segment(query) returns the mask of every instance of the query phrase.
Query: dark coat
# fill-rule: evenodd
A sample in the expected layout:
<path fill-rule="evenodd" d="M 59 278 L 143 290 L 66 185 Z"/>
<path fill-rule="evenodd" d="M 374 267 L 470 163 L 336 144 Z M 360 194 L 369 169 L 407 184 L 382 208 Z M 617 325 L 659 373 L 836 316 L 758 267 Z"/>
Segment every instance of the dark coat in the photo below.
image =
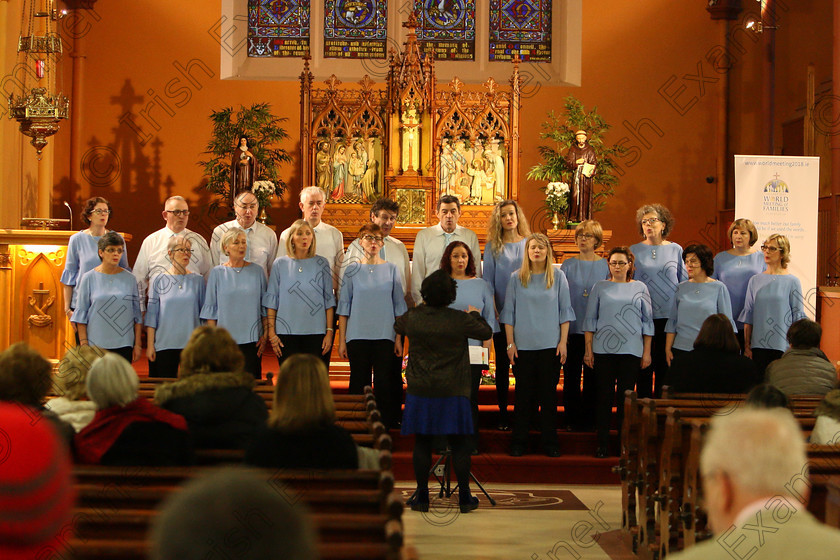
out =
<path fill-rule="evenodd" d="M 191 465 L 194 461 L 193 449 L 189 434 L 186 430 L 180 430 L 162 422 L 135 422 L 127 427 L 112 446 L 102 457 L 100 464 L 105 465 L 130 466 L 174 466 Z"/>
<path fill-rule="evenodd" d="M 195 374 L 161 386 L 156 389 L 154 400 L 161 407 L 181 415 L 186 419 L 196 449 L 245 449 L 257 431 L 265 426 L 269 414 L 264 400 L 253 391 L 254 379 L 250 372 L 220 373 Z"/>
<path fill-rule="evenodd" d="M 770 363 L 767 368 L 765 374 L 768 383 L 772 384 L 787 395 L 817 394 L 824 395 L 838 386 L 836 370 L 821 349 L 816 348 L 798 349 L 792 348 L 786 351 L 781 358 Z"/>
<path fill-rule="evenodd" d="M 696 349 L 675 357 L 669 370 L 669 385 L 674 393 L 718 393 L 741 394 L 746 393 L 760 382 L 755 364 L 752 360 L 736 353 L 709 349 Z"/>
<path fill-rule="evenodd" d="M 351 435 L 343 428 L 334 424 L 329 424 L 300 431 L 290 432 L 267 428 L 258 433 L 246 451 L 245 463 L 260 467 L 302 469 L 358 469 L 358 453 Z"/>

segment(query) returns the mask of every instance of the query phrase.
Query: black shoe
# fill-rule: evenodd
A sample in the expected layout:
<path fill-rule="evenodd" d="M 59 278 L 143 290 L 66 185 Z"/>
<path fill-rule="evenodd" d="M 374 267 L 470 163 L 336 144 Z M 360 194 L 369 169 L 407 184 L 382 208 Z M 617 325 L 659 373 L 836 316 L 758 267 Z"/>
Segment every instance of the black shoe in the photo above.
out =
<path fill-rule="evenodd" d="M 428 512 L 430 507 L 429 496 L 428 489 L 424 490 L 417 489 L 415 493 L 406 503 L 412 511 Z"/>
<path fill-rule="evenodd" d="M 602 446 L 599 446 L 596 451 L 595 456 L 597 458 L 606 458 L 609 456 L 607 448 Z"/>
<path fill-rule="evenodd" d="M 561 452 L 559 448 L 552 447 L 545 450 L 545 452 L 546 456 L 551 457 L 559 457 L 561 456 Z"/>
<path fill-rule="evenodd" d="M 462 501 L 459 497 L 459 507 L 461 513 L 467 513 L 478 508 L 479 506 L 479 501 L 477 497 L 473 496 L 469 496 L 469 497 L 466 501 Z"/>
<path fill-rule="evenodd" d="M 514 445 L 510 447 L 509 455 L 513 457 L 520 457 L 526 454 L 526 450 L 524 446 L 518 445 Z"/>

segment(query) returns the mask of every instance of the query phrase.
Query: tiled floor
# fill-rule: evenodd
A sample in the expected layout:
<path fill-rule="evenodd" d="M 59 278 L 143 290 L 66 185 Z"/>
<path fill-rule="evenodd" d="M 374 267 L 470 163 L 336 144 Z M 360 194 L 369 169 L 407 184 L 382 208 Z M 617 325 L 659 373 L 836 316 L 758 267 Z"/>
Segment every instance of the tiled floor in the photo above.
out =
<path fill-rule="evenodd" d="M 421 559 L 482 560 L 561 560 L 566 558 L 597 559 L 616 559 L 623 556 L 615 554 L 615 546 L 609 547 L 613 555 L 608 555 L 597 542 L 597 534 L 615 531 L 620 528 L 621 499 L 618 486 L 554 486 L 542 485 L 538 487 L 512 484 L 489 484 L 488 488 L 530 490 L 558 488 L 571 491 L 590 509 L 583 511 L 494 510 L 479 493 L 480 508 L 463 516 L 457 509 L 445 508 L 425 514 L 406 510 L 403 516 L 407 545 L 415 547 Z"/>

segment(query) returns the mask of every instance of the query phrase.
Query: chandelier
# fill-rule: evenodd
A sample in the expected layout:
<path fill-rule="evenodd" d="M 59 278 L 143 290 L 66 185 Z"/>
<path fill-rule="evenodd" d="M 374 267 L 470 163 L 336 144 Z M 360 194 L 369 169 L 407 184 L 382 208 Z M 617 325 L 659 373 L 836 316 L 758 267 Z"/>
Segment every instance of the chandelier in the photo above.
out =
<path fill-rule="evenodd" d="M 56 22 L 65 12 L 59 14 L 55 7 L 55 0 L 24 0 L 18 46 L 18 62 L 13 74 L 17 75 L 22 72 L 23 76 L 18 94 L 12 93 L 8 98 L 10 117 L 18 121 L 20 130 L 25 135 L 31 138 L 30 144 L 37 150 L 39 160 L 43 149 L 47 144 L 47 138 L 58 132 L 60 120 L 69 117 L 69 99 L 56 89 L 58 66 L 63 51 L 61 39 L 56 30 Z"/>

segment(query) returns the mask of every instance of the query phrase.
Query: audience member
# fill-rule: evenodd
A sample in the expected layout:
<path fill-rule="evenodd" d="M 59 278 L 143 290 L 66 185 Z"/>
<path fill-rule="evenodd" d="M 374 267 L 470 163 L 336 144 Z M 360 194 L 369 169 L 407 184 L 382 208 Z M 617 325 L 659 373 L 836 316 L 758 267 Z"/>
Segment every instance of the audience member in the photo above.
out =
<path fill-rule="evenodd" d="M 278 468 L 321 468 L 354 469 L 359 465 L 356 447 L 351 435 L 343 428 L 335 424 L 335 408 L 326 367 L 322 360 L 310 354 L 295 354 L 286 359 L 278 373 L 274 390 L 273 407 L 268 420 L 268 428 L 257 435 L 246 452 L 245 462 L 256 466 Z"/>
<path fill-rule="evenodd" d="M 84 464 L 165 466 L 191 464 L 192 452 L 185 418 L 157 407 L 143 397 L 138 396 L 139 379 L 130 364 L 122 357 L 113 353 L 107 353 L 91 365 L 86 382 L 87 393 L 98 409 L 94 419 L 75 436 L 75 452 L 77 461 Z"/>
<path fill-rule="evenodd" d="M 755 408 L 789 408 L 789 400 L 787 396 L 777 388 L 767 383 L 761 383 L 753 388 L 747 395 L 744 404 L 747 406 Z"/>
<path fill-rule="evenodd" d="M 229 229 L 237 227 L 246 232 L 248 250 L 244 259 L 260 266 L 267 278 L 277 251 L 277 236 L 272 229 L 256 220 L 258 214 L 260 210 L 257 198 L 251 191 L 243 191 L 237 195 L 234 201 L 234 207 L 235 219 L 221 224 L 214 229 L 211 237 L 210 250 L 210 255 L 214 266 L 226 263 L 228 259 L 221 246 L 221 238 Z"/>
<path fill-rule="evenodd" d="M 0 354 L 0 401 L 17 403 L 33 409 L 30 420 L 36 422 L 41 417 L 46 418 L 50 421 L 64 442 L 71 446 L 75 431 L 72 425 L 62 420 L 54 413 L 45 408 L 44 402 L 52 384 L 52 365 L 36 351 L 23 342 L 19 342 L 12 345 Z"/>
<path fill-rule="evenodd" d="M 263 399 L 253 392 L 255 381 L 252 375 L 243 371 L 244 358 L 237 344 L 226 330 L 218 327 L 202 326 L 194 331 L 182 353 L 178 380 L 162 385 L 155 390 L 154 401 L 161 407 L 181 415 L 186 419 L 196 448 L 246 448 L 256 432 L 264 426 L 269 415 Z"/>
<path fill-rule="evenodd" d="M 78 346 L 68 350 L 59 364 L 57 372 L 54 376 L 54 384 L 57 397 L 46 402 L 46 408 L 57 415 L 60 419 L 71 424 L 77 432 L 89 424 L 95 415 L 96 409 L 96 404 L 87 399 L 86 386 L 87 375 L 92 363 L 97 359 L 105 354 L 104 350 L 94 346 Z"/>
<path fill-rule="evenodd" d="M 819 324 L 809 319 L 800 319 L 791 325 L 787 333 L 787 338 L 790 348 L 778 359 L 769 364 L 766 371 L 766 378 L 769 383 L 775 386 L 789 396 L 803 394 L 816 394 L 823 395 L 837 387 L 837 371 L 820 348 L 822 330 Z"/>
<path fill-rule="evenodd" d="M 68 452 L 47 422 L 32 422 L 32 416 L 22 405 L 0 402 L 0 423 L 3 442 L 0 451 L 0 510 L 2 517 L 0 524 L 0 557 L 4 560 L 23 560 L 64 558 L 66 531 L 71 521 L 75 496 L 72 478 L 71 463 Z"/>
<path fill-rule="evenodd" d="M 318 558 L 315 532 L 307 510 L 301 505 L 294 505 L 281 489 L 272 486 L 265 476 L 234 468 L 226 468 L 193 480 L 180 491 L 172 494 L 162 505 L 160 514 L 155 518 L 150 531 L 151 548 L 149 556 L 150 560 L 204 560 L 212 558 L 244 560 L 263 560 L 281 557 L 285 560 L 314 560 Z"/>
<path fill-rule="evenodd" d="M 707 560 L 739 558 L 807 558 L 811 560 L 835 559 L 840 545 L 840 531 L 820 523 L 809 513 L 804 505 L 808 498 L 808 469 L 803 433 L 790 411 L 743 409 L 713 418 L 700 458 L 705 503 L 710 526 L 716 536 L 673 556 L 674 560 L 702 559 Z"/>
<path fill-rule="evenodd" d="M 760 382 L 754 361 L 740 355 L 740 346 L 732 327 L 731 319 L 723 313 L 708 316 L 700 327 L 700 331 L 693 345 L 693 350 L 676 356 L 673 361 L 669 370 L 669 384 L 672 392 L 681 393 L 724 393 L 735 394 L 746 393 Z"/>
<path fill-rule="evenodd" d="M 815 425 L 811 433 L 810 442 L 815 444 L 824 445 L 829 444 L 837 446 L 840 442 L 840 389 L 834 389 L 826 394 L 823 400 L 816 408 L 814 414 L 817 418 Z"/>

